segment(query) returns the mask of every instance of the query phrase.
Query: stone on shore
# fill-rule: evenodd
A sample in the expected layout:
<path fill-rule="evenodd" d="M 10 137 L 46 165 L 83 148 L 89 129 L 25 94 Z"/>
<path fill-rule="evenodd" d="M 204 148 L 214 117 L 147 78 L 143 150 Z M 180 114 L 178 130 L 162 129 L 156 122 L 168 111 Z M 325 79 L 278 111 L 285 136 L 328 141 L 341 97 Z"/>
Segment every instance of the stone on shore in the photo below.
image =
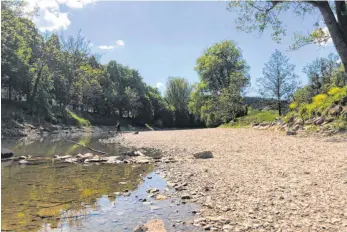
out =
<path fill-rule="evenodd" d="M 158 219 L 153 219 L 155 220 L 151 220 L 144 224 L 136 227 L 133 231 L 136 232 L 165 232 L 167 231 L 165 227 L 165 225 L 163 221 Z"/>
<path fill-rule="evenodd" d="M 292 135 L 296 135 L 297 134 L 296 131 L 288 131 L 287 130 L 286 135 L 290 135 L 288 136 Z"/>
<path fill-rule="evenodd" d="M 204 159 L 213 158 L 213 155 L 211 151 L 202 151 L 204 152 L 199 152 L 192 155 L 197 159 Z"/>

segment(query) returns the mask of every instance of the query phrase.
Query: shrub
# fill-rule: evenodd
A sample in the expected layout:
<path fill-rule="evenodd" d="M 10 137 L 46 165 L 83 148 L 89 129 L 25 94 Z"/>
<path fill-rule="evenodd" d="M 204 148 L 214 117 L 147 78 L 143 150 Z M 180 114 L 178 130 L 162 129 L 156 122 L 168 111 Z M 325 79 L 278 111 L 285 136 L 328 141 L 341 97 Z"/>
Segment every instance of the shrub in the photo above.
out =
<path fill-rule="evenodd" d="M 334 95 L 342 93 L 344 90 L 343 88 L 336 87 L 332 87 L 334 88 L 329 89 L 328 94 L 330 95 Z"/>
<path fill-rule="evenodd" d="M 298 107 L 298 103 L 295 101 L 293 102 L 289 105 L 289 107 L 292 111 L 293 110 L 297 108 Z"/>
<path fill-rule="evenodd" d="M 328 95 L 326 94 L 319 94 L 315 96 L 312 98 L 313 103 L 312 101 L 312 103 L 318 106 L 319 105 L 323 104 L 323 102 L 327 99 Z"/>

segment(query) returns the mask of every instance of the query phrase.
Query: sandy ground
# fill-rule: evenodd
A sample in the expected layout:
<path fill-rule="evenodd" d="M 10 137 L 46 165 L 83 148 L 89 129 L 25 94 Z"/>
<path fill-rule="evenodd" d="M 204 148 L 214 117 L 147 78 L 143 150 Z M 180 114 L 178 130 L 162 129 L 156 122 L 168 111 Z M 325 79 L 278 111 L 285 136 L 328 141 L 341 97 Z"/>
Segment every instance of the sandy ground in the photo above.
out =
<path fill-rule="evenodd" d="M 122 139 L 125 144 L 140 148 L 146 147 L 161 149 L 168 156 L 174 157 L 180 162 L 165 165 L 163 171 L 167 176 L 170 186 L 176 186 L 179 195 L 189 196 L 190 201 L 201 203 L 202 207 L 193 224 L 201 226 L 207 230 L 224 231 L 347 231 L 347 137 L 333 138 L 321 138 L 288 136 L 275 132 L 250 129 L 199 129 L 190 130 L 141 132 L 137 135 L 131 134 L 124 134 Z M 213 151 L 214 158 L 208 159 L 194 159 L 192 154 L 207 150 Z M 182 187 L 183 182 L 188 185 Z"/>

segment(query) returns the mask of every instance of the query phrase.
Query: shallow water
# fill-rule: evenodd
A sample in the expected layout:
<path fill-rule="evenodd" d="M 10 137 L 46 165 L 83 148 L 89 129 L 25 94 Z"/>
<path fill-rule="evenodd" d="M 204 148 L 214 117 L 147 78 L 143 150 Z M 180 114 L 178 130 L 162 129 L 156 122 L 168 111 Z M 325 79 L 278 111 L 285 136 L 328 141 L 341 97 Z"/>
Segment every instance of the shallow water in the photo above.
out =
<path fill-rule="evenodd" d="M 192 217 L 192 211 L 198 207 L 192 204 L 183 204 L 177 199 L 168 199 L 160 201 L 148 197 L 147 189 L 152 188 L 158 188 L 163 195 L 170 195 L 164 179 L 155 173 L 154 165 L 137 165 L 127 164 L 109 165 L 105 164 L 101 165 L 68 164 L 49 161 L 43 164 L 35 165 L 20 165 L 16 163 L 2 163 L 2 207 L 1 216 L 2 220 L 1 229 L 12 231 L 133 231 L 134 227 L 151 219 L 162 219 L 165 223 L 168 231 L 199 231 L 190 227 L 182 225 L 175 220 L 185 220 Z M 86 152 L 79 147 L 71 149 L 72 144 L 65 145 L 59 140 L 51 137 L 38 141 L 34 141 L 27 145 L 19 144 L 7 147 L 14 149 L 16 156 L 29 154 L 24 152 L 30 150 L 32 155 L 75 154 Z M 108 149 L 113 152 L 120 152 L 105 147 L 97 140 L 106 136 L 89 136 L 75 137 L 73 141 L 89 141 L 86 145 L 102 150 Z M 57 153 L 47 154 L 51 146 L 56 146 Z M 116 192 L 130 194 L 130 196 L 120 195 Z M 143 198 L 148 200 L 144 203 L 139 200 Z M 7 140 L 7 145 L 11 144 Z"/>
<path fill-rule="evenodd" d="M 97 150 L 99 150 L 112 154 L 116 154 L 125 149 L 117 145 L 111 146 L 106 146 L 98 140 L 103 139 L 109 137 L 108 133 L 104 132 L 99 133 L 87 133 L 82 135 L 76 134 L 54 134 L 37 139 L 23 138 L 18 139 L 16 138 L 6 139 L 1 141 L 1 146 L 8 148 L 12 150 L 16 156 L 29 156 L 27 155 L 36 156 L 42 156 L 65 155 L 76 155 L 79 153 L 83 154 L 92 151 L 88 149 L 79 145 L 64 141 L 66 139 L 79 143 Z"/>

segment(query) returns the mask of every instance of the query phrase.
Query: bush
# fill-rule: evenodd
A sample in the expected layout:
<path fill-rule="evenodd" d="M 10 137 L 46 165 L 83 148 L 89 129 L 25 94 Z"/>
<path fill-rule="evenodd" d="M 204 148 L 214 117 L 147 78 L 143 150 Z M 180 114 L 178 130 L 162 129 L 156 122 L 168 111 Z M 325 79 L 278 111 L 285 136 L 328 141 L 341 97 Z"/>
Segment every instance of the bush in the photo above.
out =
<path fill-rule="evenodd" d="M 314 95 L 314 91 L 311 86 L 306 86 L 304 87 L 299 89 L 295 92 L 294 96 L 294 100 L 299 104 L 306 103 L 310 103 Z"/>
<path fill-rule="evenodd" d="M 289 105 L 290 110 L 291 109 L 292 110 L 297 108 L 298 107 L 298 103 L 295 101 L 293 102 Z"/>
<path fill-rule="evenodd" d="M 344 90 L 345 89 L 338 87 L 334 87 L 332 88 L 328 91 L 329 96 L 330 95 L 332 95 L 341 94 Z"/>

